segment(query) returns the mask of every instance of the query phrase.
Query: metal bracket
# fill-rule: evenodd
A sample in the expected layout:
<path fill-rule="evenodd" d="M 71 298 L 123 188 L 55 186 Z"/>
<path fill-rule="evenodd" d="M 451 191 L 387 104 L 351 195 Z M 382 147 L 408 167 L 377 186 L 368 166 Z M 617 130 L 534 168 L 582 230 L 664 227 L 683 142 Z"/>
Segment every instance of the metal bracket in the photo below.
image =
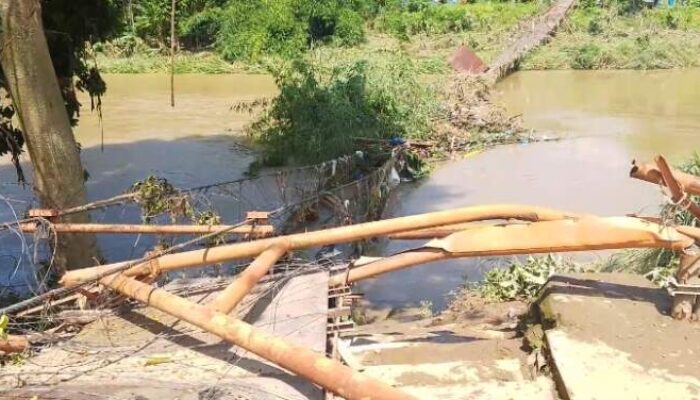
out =
<path fill-rule="evenodd" d="M 668 283 L 667 290 L 671 296 L 682 295 L 700 295 L 700 285 L 690 284 L 679 284 L 676 280 L 671 278 Z"/>

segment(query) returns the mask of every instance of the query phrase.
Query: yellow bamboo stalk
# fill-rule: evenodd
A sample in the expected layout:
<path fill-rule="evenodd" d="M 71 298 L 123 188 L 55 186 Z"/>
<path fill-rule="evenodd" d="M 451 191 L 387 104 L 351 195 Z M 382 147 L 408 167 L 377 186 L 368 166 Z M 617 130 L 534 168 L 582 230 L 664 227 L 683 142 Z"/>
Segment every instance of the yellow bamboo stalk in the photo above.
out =
<path fill-rule="evenodd" d="M 169 235 L 184 234 L 210 234 L 218 231 L 227 230 L 222 234 L 239 234 L 268 235 L 274 233 L 274 227 L 270 225 L 243 225 L 239 226 L 221 225 L 156 225 L 134 224 L 91 224 L 55 223 L 51 225 L 51 229 L 58 233 L 102 233 L 125 234 L 165 234 Z M 20 230 L 25 233 L 34 233 L 40 226 L 34 223 L 21 223 Z"/>
<path fill-rule="evenodd" d="M 655 163 L 647 162 L 638 163 L 633 161 L 630 173 L 631 177 L 649 182 L 655 184 L 664 185 L 664 181 L 661 173 Z M 685 192 L 695 195 L 700 195 L 700 177 L 682 172 L 672 168 L 671 171 L 676 180 L 682 185 Z"/>
<path fill-rule="evenodd" d="M 228 286 L 210 303 L 205 306 L 210 309 L 225 314 L 229 314 L 252 289 L 259 281 L 263 277 L 267 274 L 272 266 L 283 256 L 288 252 L 288 245 L 279 244 L 272 246 L 268 249 L 264 251 L 242 272 L 238 275 L 232 283 Z"/>
<path fill-rule="evenodd" d="M 513 219 L 550 220 L 575 218 L 575 214 L 539 207 L 516 205 L 490 205 L 463 208 L 384 220 L 323 230 L 220 246 L 206 249 L 166 255 L 159 257 L 156 261 L 139 264 L 125 271 L 126 276 L 138 276 L 191 267 L 195 267 L 253 257 L 272 246 L 281 243 L 289 243 L 290 251 L 310 248 L 333 244 L 346 243 L 405 231 L 466 222 L 494 219 Z M 70 271 L 61 278 L 61 285 L 68 286 L 94 279 L 101 274 L 117 270 L 132 261 L 118 263 Z"/>
<path fill-rule="evenodd" d="M 675 250 L 684 250 L 694 243 L 693 239 L 678 232 L 674 229 L 660 226 L 651 222 L 629 217 L 613 217 L 607 218 L 589 217 L 578 220 L 547 221 L 527 224 L 500 226 L 487 226 L 455 232 L 447 237 L 430 241 L 423 248 L 402 253 L 351 269 L 346 273 L 331 277 L 329 285 L 333 287 L 348 284 L 389 272 L 408 267 L 446 259 L 485 256 L 496 256 L 609 249 L 634 248 L 667 248 Z"/>
<path fill-rule="evenodd" d="M 102 284 L 154 308 L 167 313 L 216 335 L 229 342 L 253 353 L 344 398 L 351 400 L 407 400 L 413 397 L 386 384 L 357 372 L 335 360 L 326 357 L 309 349 L 295 345 L 240 320 L 212 310 L 198 304 L 120 274 L 100 279 Z"/>

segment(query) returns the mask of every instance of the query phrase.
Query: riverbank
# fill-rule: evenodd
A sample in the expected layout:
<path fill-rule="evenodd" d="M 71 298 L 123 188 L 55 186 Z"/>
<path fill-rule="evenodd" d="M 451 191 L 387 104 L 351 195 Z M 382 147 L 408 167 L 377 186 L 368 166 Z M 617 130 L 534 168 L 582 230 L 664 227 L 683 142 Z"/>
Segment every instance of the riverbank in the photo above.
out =
<path fill-rule="evenodd" d="M 546 8 L 546 3 L 537 1 L 508 4 L 486 1 L 458 5 L 426 6 L 430 2 L 416 2 L 415 6 L 388 6 L 360 23 L 365 37 L 354 45 L 318 42 L 305 51 L 292 57 L 272 52 L 262 53 L 254 58 L 233 58 L 223 50 L 226 46 L 226 38 L 221 38 L 206 51 L 196 53 L 185 51 L 177 53 L 175 73 L 214 73 L 247 72 L 258 73 L 266 71 L 268 66 L 285 63 L 293 57 L 316 61 L 329 66 L 343 65 L 363 60 L 373 64 L 387 64 L 395 57 L 410 58 L 417 65 L 416 69 L 425 74 L 442 74 L 450 72 L 448 60 L 458 45 L 464 44 L 475 50 L 486 63 L 501 51 L 511 36 L 517 33 L 522 21 L 537 14 Z M 150 49 L 144 42 L 131 38 L 127 40 L 116 39 L 111 42 L 96 45 L 98 65 L 104 73 L 137 73 L 170 72 L 170 56 L 167 50 Z"/>
<path fill-rule="evenodd" d="M 700 8 L 693 6 L 678 6 L 672 9 L 668 9 L 662 6 L 654 9 L 626 10 L 622 5 L 605 7 L 583 4 L 574 10 L 549 44 L 538 49 L 525 58 L 519 67 L 524 70 L 563 69 L 658 69 L 700 67 Z"/>

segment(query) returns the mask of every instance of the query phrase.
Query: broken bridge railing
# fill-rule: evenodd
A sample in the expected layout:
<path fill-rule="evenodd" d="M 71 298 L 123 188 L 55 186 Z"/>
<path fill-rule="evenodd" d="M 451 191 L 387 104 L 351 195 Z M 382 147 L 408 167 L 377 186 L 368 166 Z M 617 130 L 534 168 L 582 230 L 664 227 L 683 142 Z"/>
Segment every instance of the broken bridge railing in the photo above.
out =
<path fill-rule="evenodd" d="M 422 246 L 387 257 L 364 262 L 360 260 L 349 270 L 331 277 L 330 286 L 341 286 L 394 270 L 450 258 L 631 248 L 663 248 L 682 253 L 682 262 L 676 277 L 681 281 L 698 272 L 695 244 L 700 238 L 700 228 L 685 226 L 667 226 L 655 218 L 630 216 L 620 217 L 601 217 L 555 210 L 539 207 L 506 204 L 469 207 L 370 222 L 290 235 L 253 240 L 155 257 L 145 262 L 123 262 L 70 271 L 62 277 L 61 284 L 68 287 L 99 281 L 100 285 L 190 323 L 278 365 L 342 397 L 349 399 L 408 399 L 412 397 L 404 392 L 355 371 L 340 362 L 272 335 L 229 314 L 281 257 L 294 251 L 379 237 L 431 239 Z M 255 259 L 212 303 L 201 305 L 149 284 L 154 278 L 168 271 L 249 258 Z M 671 169 L 662 157 L 657 157 L 656 164 L 635 164 L 631 176 L 668 187 L 672 199 L 692 211 L 695 207 L 685 193 L 700 193 L 700 179 Z M 468 223 L 501 219 L 507 223 L 489 225 Z"/>

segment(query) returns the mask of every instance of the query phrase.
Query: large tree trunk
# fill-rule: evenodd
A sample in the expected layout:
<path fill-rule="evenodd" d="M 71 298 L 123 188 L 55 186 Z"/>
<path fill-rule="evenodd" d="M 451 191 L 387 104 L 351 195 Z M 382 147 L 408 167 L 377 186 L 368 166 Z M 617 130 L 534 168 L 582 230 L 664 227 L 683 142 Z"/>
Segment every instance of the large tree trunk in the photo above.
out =
<path fill-rule="evenodd" d="M 64 209 L 86 203 L 86 193 L 84 183 L 84 173 L 80 160 L 79 151 L 73 135 L 68 116 L 53 67 L 42 25 L 40 4 L 38 0 L 0 0 L 1 31 L 0 36 L 0 62 L 17 111 L 33 167 L 34 187 L 43 206 L 47 208 Z M 95 258 L 98 254 L 94 236 L 61 234 L 58 238 L 55 261 L 59 268 L 77 268 L 95 264 Z M 67 222 L 89 222 L 88 214 L 76 214 L 62 219 Z"/>

